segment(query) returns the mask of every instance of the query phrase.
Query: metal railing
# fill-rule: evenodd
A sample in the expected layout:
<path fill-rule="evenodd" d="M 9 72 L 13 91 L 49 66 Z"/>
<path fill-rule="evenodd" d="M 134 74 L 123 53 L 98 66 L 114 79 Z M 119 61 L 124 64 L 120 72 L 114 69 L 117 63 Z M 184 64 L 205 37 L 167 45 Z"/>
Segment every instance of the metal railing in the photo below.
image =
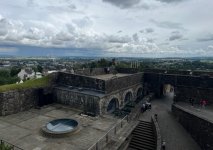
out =
<path fill-rule="evenodd" d="M 124 128 L 122 127 L 126 124 L 125 123 L 131 122 L 133 120 L 138 119 L 141 109 L 140 111 L 141 106 L 138 104 L 131 112 L 129 115 L 127 115 L 120 121 L 116 124 L 105 134 L 95 143 L 87 150 L 100 150 L 104 148 L 110 141 L 113 137 L 114 136 L 116 136 L 118 131 L 120 130 L 118 129 Z"/>
<path fill-rule="evenodd" d="M 3 140 L 0 140 L 0 150 L 3 149 L 4 150 L 23 150 L 23 149 L 16 146 L 10 143 Z M 7 148 L 8 149 L 6 149 L 6 148 Z"/>
<path fill-rule="evenodd" d="M 124 124 L 128 122 L 128 116 L 125 116 L 123 119 L 116 124 L 105 134 L 95 143 L 87 150 L 100 150 L 107 145 L 112 138 L 112 137 L 116 135 L 119 130 L 120 129 L 124 127 L 122 126 L 126 125 Z"/>

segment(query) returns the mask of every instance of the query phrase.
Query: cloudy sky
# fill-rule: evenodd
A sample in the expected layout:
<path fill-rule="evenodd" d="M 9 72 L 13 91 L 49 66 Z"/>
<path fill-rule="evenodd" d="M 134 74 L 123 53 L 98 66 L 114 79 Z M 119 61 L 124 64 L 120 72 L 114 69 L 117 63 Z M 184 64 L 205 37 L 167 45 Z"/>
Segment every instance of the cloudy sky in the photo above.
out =
<path fill-rule="evenodd" d="M 24 56 L 33 55 L 37 56 L 41 55 L 66 56 L 110 56 L 149 57 L 168 57 L 173 56 L 178 57 L 201 56 L 213 56 L 213 0 L 0 0 L 0 55 L 13 55 Z"/>

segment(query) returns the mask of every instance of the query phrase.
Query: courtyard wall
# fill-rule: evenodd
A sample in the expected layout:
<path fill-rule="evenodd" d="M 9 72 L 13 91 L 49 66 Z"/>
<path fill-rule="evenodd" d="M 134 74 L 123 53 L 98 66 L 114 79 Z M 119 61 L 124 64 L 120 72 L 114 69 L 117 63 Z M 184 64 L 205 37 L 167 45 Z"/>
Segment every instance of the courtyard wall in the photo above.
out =
<path fill-rule="evenodd" d="M 189 101 L 189 98 L 194 98 L 196 103 L 200 103 L 198 102 L 202 99 L 206 99 L 208 101 L 208 105 L 213 103 L 212 95 L 213 97 L 213 77 L 209 76 L 204 76 L 180 75 L 176 74 L 158 73 L 145 72 L 144 75 L 144 93 L 148 93 L 153 92 L 155 93 L 157 97 L 159 97 L 163 96 L 163 88 L 164 84 L 171 84 L 175 89 L 175 96 L 176 94 L 175 100 L 178 101 Z"/>
<path fill-rule="evenodd" d="M 213 122 L 207 119 L 200 116 L 198 116 L 192 112 L 181 107 L 177 105 L 172 105 L 172 111 L 173 113 L 176 117 L 180 124 L 189 132 L 196 142 L 200 145 L 201 149 L 210 150 L 212 150 L 213 148 Z"/>
<path fill-rule="evenodd" d="M 61 104 L 68 105 L 73 108 L 75 108 L 81 110 L 86 114 L 91 114 L 95 115 L 100 113 L 99 104 L 100 98 L 96 96 L 87 94 L 83 94 L 82 92 L 74 92 L 68 89 L 69 88 L 64 88 L 56 87 L 54 90 L 54 101 Z"/>
<path fill-rule="evenodd" d="M 33 89 L 33 88 L 31 89 L 17 90 L 0 93 L 0 115 L 3 116 L 12 114 L 27 110 L 36 106 L 38 102 L 39 97 L 38 90 L 39 89 Z"/>

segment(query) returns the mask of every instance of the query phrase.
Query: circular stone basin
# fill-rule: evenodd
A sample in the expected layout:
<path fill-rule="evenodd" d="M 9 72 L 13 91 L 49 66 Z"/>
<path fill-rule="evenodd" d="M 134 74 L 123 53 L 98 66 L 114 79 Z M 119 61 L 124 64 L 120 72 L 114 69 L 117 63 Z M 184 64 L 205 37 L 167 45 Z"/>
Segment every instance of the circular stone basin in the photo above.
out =
<path fill-rule="evenodd" d="M 46 124 L 46 126 L 43 126 L 42 129 L 44 132 L 50 135 L 66 135 L 73 132 L 77 130 L 78 124 L 79 123 L 75 120 L 71 119 L 55 119 L 57 120 L 53 120 Z"/>

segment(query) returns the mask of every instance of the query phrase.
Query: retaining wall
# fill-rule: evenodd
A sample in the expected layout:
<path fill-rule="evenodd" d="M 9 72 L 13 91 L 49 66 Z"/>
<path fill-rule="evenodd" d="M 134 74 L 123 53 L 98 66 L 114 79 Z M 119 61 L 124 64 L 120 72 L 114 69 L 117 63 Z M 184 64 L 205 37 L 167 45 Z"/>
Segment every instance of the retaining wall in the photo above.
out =
<path fill-rule="evenodd" d="M 196 142 L 200 145 L 201 149 L 206 150 L 213 150 L 213 122 L 207 119 L 197 115 L 190 111 L 183 108 L 183 107 L 176 105 L 172 105 L 172 111 L 181 125 L 189 132 Z"/>

